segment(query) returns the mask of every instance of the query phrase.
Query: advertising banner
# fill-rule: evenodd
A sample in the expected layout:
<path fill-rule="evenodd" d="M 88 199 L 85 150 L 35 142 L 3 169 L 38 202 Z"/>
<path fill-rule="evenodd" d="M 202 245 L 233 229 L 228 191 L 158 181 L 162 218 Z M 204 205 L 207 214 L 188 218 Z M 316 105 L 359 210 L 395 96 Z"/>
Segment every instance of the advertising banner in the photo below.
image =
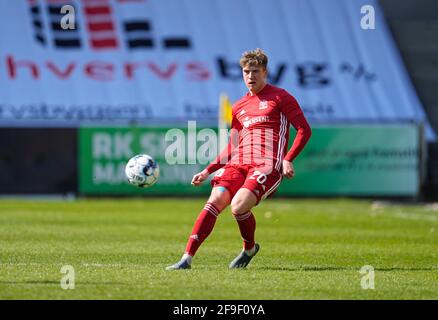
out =
<path fill-rule="evenodd" d="M 197 140 L 197 130 L 182 129 L 158 128 L 128 128 L 79 128 L 79 192 L 83 194 L 145 194 L 149 195 L 160 194 L 180 196 L 186 194 L 207 193 L 210 189 L 207 183 L 196 189 L 190 185 L 191 179 L 194 174 L 202 170 L 217 153 L 217 151 L 200 163 L 197 160 L 196 148 L 201 144 Z M 159 163 L 160 175 L 158 183 L 152 187 L 146 189 L 138 188 L 128 184 L 125 174 L 125 165 L 132 156 L 142 153 L 150 155 Z M 169 155 L 170 163 L 166 160 L 166 152 L 177 151 L 181 153 L 177 156 Z M 188 152 L 188 147 L 192 144 L 190 152 Z M 166 142 L 166 133 L 169 137 Z M 178 164 L 178 159 L 183 164 Z M 171 151 L 172 146 L 176 146 Z"/>
<path fill-rule="evenodd" d="M 192 187 L 190 183 L 193 175 L 206 167 L 220 149 L 220 144 L 205 137 L 210 133 L 215 134 L 215 130 L 190 125 L 186 128 L 143 128 L 139 127 L 99 128 L 79 128 L 79 193 L 86 195 L 165 195 L 170 196 L 195 195 L 207 195 L 211 188 L 207 181 L 202 187 Z M 343 195 L 366 196 L 414 196 L 418 194 L 420 186 L 419 160 L 420 150 L 420 139 L 418 127 L 411 125 L 377 126 L 362 126 L 314 127 L 311 139 L 305 149 L 294 162 L 296 176 L 290 180 L 284 179 L 276 193 L 280 196 L 324 196 Z M 141 189 L 128 184 L 124 171 L 126 163 L 130 157 L 140 153 L 149 154 L 158 161 L 160 168 L 160 176 L 157 184 L 149 188 Z M 290 140 L 294 138 L 295 133 L 292 129 Z"/>
<path fill-rule="evenodd" d="M 297 194 L 302 195 L 314 195 L 389 196 L 416 196 L 420 190 L 420 135 L 418 127 L 411 125 L 395 125 L 393 126 L 353 126 L 319 127 L 313 130 L 313 134 L 309 143 L 297 159 L 295 165 L 296 177 L 291 180 L 284 179 L 278 191 L 279 195 Z"/>
<path fill-rule="evenodd" d="M 209 124 L 217 122 L 218 99 L 221 92 L 227 92 L 233 102 L 246 93 L 238 60 L 244 51 L 261 47 L 269 56 L 269 82 L 287 90 L 297 98 L 309 120 L 316 123 L 412 121 L 426 123 L 428 138 L 434 137 L 385 22 L 382 10 L 376 0 L 277 0 L 267 1 L 203 0 L 95 0 L 0 0 L 0 126 L 77 127 L 84 125 L 126 125 L 134 123 L 142 125 L 171 123 L 195 120 Z"/>

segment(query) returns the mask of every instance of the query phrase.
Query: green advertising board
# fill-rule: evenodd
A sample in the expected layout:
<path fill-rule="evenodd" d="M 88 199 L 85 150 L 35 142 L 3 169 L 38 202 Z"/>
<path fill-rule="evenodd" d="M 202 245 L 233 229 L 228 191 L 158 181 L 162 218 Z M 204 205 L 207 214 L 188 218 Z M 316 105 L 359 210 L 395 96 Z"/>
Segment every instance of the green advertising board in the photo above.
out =
<path fill-rule="evenodd" d="M 190 130 L 186 128 L 160 128 L 119 127 L 115 128 L 80 128 L 79 133 L 79 190 L 80 194 L 111 195 L 136 194 L 161 195 L 188 195 L 196 193 L 207 194 L 210 189 L 208 182 L 195 189 L 190 183 L 193 175 L 201 170 L 214 158 L 215 154 L 212 154 L 203 161 L 197 161 L 200 157 L 196 157 L 196 151 L 200 148 L 201 142 L 196 142 L 203 130 L 215 131 L 210 129 Z M 124 169 L 129 158 L 141 152 L 150 155 L 158 162 L 160 169 L 159 181 L 152 187 L 143 189 L 132 186 L 127 182 Z M 175 163 L 170 163 L 166 158 L 166 153 L 176 142 L 179 153 L 184 155 L 181 159 L 170 154 L 169 158 Z M 169 137 L 166 142 L 166 133 Z"/>
<path fill-rule="evenodd" d="M 414 125 L 387 125 L 383 126 L 369 125 L 368 126 L 318 127 L 313 130 L 312 136 L 307 146 L 294 162 L 296 176 L 291 180 L 284 179 L 276 194 L 285 196 L 290 194 L 327 196 L 336 195 L 369 196 L 415 196 L 419 193 L 420 185 L 420 172 L 419 167 L 420 143 L 419 128 Z"/>
<path fill-rule="evenodd" d="M 203 186 L 194 188 L 190 183 L 193 175 L 202 170 L 215 156 L 217 152 L 208 152 L 208 149 L 219 150 L 216 142 L 206 139 L 207 134 L 218 131 L 206 128 L 194 128 L 148 128 L 138 127 L 94 128 L 84 127 L 79 130 L 79 192 L 84 195 L 166 195 L 173 196 L 196 195 L 207 195 L 210 191 L 210 185 L 207 181 Z M 299 195 L 320 196 L 343 195 L 368 196 L 416 196 L 419 191 L 419 155 L 420 141 L 418 128 L 413 125 L 358 126 L 314 127 L 312 137 L 303 151 L 294 162 L 296 174 L 292 180 L 284 179 L 276 194 L 282 196 Z M 160 165 L 160 175 L 158 183 L 149 188 L 141 189 L 128 184 L 124 172 L 124 168 L 128 159 L 138 153 L 145 153 L 154 157 Z M 292 142 L 296 132 L 292 129 L 290 140 Z M 179 152 L 179 158 L 174 157 Z"/>

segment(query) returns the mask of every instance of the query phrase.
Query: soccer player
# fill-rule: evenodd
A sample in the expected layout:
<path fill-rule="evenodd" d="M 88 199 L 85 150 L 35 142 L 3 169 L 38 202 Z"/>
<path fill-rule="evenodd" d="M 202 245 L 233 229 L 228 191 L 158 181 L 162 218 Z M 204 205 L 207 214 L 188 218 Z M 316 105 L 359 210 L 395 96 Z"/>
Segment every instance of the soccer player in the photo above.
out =
<path fill-rule="evenodd" d="M 190 269 L 193 257 L 201 244 L 210 234 L 221 211 L 231 204 L 231 211 L 237 221 L 243 241 L 243 249 L 237 257 L 230 263 L 229 268 L 245 268 L 261 247 L 255 241 L 256 221 L 252 210 L 260 201 L 273 194 L 278 187 L 283 176 L 289 179 L 295 175 L 293 161 L 302 150 L 311 136 L 311 129 L 296 99 L 285 90 L 274 86 L 267 83 L 267 73 L 268 57 L 260 48 L 250 51 L 244 52 L 240 60 L 244 80 L 249 92 L 234 104 L 232 110 L 232 121 L 228 146 L 202 171 L 194 175 L 191 184 L 198 187 L 212 173 L 218 171 L 211 182 L 213 188 L 210 197 L 197 219 L 187 243 L 185 252 L 179 262 L 166 268 L 170 270 L 181 269 Z M 296 129 L 297 133 L 290 150 L 287 150 L 290 124 Z"/>

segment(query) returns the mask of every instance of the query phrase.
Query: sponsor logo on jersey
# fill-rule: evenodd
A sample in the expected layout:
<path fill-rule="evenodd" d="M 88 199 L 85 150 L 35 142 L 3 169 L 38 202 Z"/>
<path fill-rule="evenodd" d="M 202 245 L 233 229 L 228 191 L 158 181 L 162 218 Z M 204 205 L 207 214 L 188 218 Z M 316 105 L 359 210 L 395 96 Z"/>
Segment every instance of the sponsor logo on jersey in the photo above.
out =
<path fill-rule="evenodd" d="M 268 107 L 268 101 L 264 100 L 263 100 L 259 102 L 259 110 L 267 109 Z"/>
<path fill-rule="evenodd" d="M 269 116 L 259 116 L 257 117 L 252 118 L 246 117 L 244 118 L 243 125 L 246 129 L 247 128 L 251 125 L 256 123 L 269 121 Z"/>

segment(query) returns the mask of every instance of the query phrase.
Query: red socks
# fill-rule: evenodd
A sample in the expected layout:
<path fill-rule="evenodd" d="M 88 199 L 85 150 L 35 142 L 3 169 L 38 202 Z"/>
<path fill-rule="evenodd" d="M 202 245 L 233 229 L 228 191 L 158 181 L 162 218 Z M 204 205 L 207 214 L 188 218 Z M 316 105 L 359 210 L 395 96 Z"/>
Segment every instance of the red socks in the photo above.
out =
<path fill-rule="evenodd" d="M 199 247 L 202 243 L 209 235 L 213 229 L 217 218 L 220 212 L 212 203 L 207 203 L 204 208 L 199 215 L 192 230 L 192 232 L 186 246 L 186 253 L 192 256 L 194 256 Z"/>
<path fill-rule="evenodd" d="M 199 215 L 192 230 L 191 235 L 187 243 L 185 252 L 193 257 L 202 243 L 210 234 L 213 229 L 218 216 L 220 212 L 212 203 L 207 203 Z M 251 250 L 255 244 L 255 239 L 256 221 L 254 216 L 250 210 L 246 214 L 234 216 L 238 224 L 243 241 L 244 250 Z"/>
<path fill-rule="evenodd" d="M 256 221 L 254 216 L 251 211 L 248 211 L 248 212 L 241 215 L 236 215 L 235 218 L 239 226 L 240 232 L 243 240 L 244 250 L 249 250 L 253 248 L 255 244 L 255 239 Z"/>

